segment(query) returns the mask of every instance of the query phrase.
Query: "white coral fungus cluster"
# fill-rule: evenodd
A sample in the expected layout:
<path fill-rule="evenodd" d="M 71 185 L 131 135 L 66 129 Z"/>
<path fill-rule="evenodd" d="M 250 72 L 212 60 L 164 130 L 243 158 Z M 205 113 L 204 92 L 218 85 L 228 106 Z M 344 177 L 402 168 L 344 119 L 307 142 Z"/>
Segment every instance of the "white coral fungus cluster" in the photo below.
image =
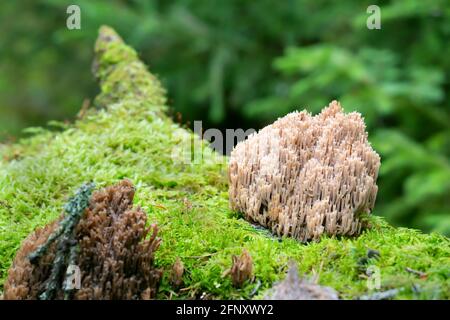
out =
<path fill-rule="evenodd" d="M 370 213 L 374 206 L 378 188 L 376 184 L 380 162 L 380 158 L 369 143 L 362 116 L 356 112 L 345 114 L 337 101 L 334 101 L 317 116 L 313 116 L 305 111 L 290 113 L 237 145 L 230 155 L 229 174 L 230 185 L 229 192 L 231 209 L 243 212 L 247 219 L 269 228 L 277 235 L 291 236 L 301 241 L 318 240 L 322 234 L 335 235 L 352 235 L 359 234 L 363 225 L 360 215 Z"/>

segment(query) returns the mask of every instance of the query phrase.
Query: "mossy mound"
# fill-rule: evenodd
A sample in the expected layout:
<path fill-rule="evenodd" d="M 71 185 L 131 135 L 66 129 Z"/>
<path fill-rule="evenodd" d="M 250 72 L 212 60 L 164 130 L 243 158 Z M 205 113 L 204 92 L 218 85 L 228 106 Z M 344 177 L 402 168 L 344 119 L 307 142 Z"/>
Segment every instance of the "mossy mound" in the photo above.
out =
<path fill-rule="evenodd" d="M 156 255 L 156 266 L 166 271 L 157 297 L 162 299 L 209 298 L 226 298 L 233 299 L 259 297 L 276 281 L 283 278 L 291 258 L 297 261 L 300 272 L 317 276 L 320 284 L 335 288 L 343 299 L 355 298 L 368 293 L 366 269 L 370 266 L 377 266 L 381 273 L 381 291 L 393 288 L 403 288 L 396 298 L 450 299 L 450 239 L 438 234 L 423 234 L 415 230 L 391 227 L 379 217 L 370 218 L 371 227 L 356 238 L 326 238 L 304 245 L 292 239 L 281 239 L 274 237 L 267 231 L 253 226 L 229 209 L 225 159 L 217 155 L 190 132 L 173 123 L 164 113 L 166 109 L 164 91 L 157 80 L 138 59 L 134 50 L 124 44 L 113 30 L 103 26 L 96 47 L 97 60 L 93 69 L 100 82 L 101 92 L 96 101 L 97 105 L 105 108 L 89 111 L 84 118 L 71 125 L 65 125 L 64 131 L 57 133 L 41 129 L 35 135 L 16 144 L 2 147 L 0 171 L 0 280 L 1 287 L 22 240 L 37 227 L 45 225 L 58 217 L 66 200 L 82 183 L 93 180 L 99 188 L 114 184 L 125 177 L 132 180 L 137 189 L 135 203 L 149 213 L 149 221 L 158 223 L 162 243 Z M 246 283 L 241 289 L 234 289 L 230 277 L 221 276 L 232 264 L 232 255 L 239 255 L 244 248 L 248 249 L 254 264 L 254 281 Z M 189 163 L 176 160 L 177 148 L 182 149 L 183 142 L 192 140 L 203 147 L 203 160 Z M 169 283 L 170 269 L 179 256 L 186 270 L 181 288 L 173 289 Z M 379 251 L 379 257 L 367 258 L 366 253 L 370 249 Z M 425 272 L 421 277 L 410 270 Z"/>

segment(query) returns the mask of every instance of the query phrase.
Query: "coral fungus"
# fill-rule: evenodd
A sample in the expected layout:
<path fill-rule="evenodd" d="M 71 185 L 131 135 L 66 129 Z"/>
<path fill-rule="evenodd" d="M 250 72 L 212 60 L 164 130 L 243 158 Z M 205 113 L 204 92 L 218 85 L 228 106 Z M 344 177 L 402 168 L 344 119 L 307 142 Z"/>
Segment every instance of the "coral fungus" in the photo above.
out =
<path fill-rule="evenodd" d="M 244 283 L 252 277 L 253 269 L 253 261 L 248 251 L 245 248 L 240 256 L 232 255 L 232 264 L 231 268 L 224 273 L 224 276 L 230 274 L 233 286 L 238 288 L 243 286 Z"/>
<path fill-rule="evenodd" d="M 261 130 L 236 146 L 231 155 L 229 167 L 230 191 L 229 189 L 231 209 L 242 211 L 246 218 L 269 228 L 278 235 L 292 236 L 302 241 L 320 238 L 321 234 L 338 235 L 354 235 L 359 233 L 363 224 L 361 214 L 370 213 L 373 208 L 377 192 L 376 181 L 380 164 L 380 157 L 371 147 L 368 141 L 364 121 L 359 113 L 344 114 L 339 103 L 334 101 L 317 116 L 312 116 L 305 111 L 291 113 Z"/>
<path fill-rule="evenodd" d="M 61 267 L 66 269 L 74 262 L 80 271 L 80 287 L 75 290 L 68 296 L 63 285 L 64 278 L 59 275 L 53 276 L 52 270 L 57 262 L 55 258 L 58 254 L 56 243 L 50 243 L 45 251 L 37 261 L 30 262 L 30 254 L 39 251 L 59 229 L 60 223 L 56 221 L 41 229 L 37 230 L 25 240 L 14 261 L 5 284 L 4 299 L 72 298 L 77 299 L 144 299 L 154 297 L 161 277 L 161 271 L 154 267 L 154 254 L 160 243 L 157 237 L 157 226 L 147 227 L 147 214 L 139 208 L 133 208 L 132 204 L 135 191 L 130 181 L 124 179 L 119 184 L 94 193 L 90 200 L 89 206 L 84 212 L 74 231 L 74 241 L 65 244 L 71 248 L 71 252 L 77 252 L 75 258 L 72 254 L 61 257 L 62 263 Z M 49 283 L 54 283 L 54 293 L 51 297 L 42 294 L 48 291 Z"/>
<path fill-rule="evenodd" d="M 156 298 L 163 299 L 190 299 L 197 298 L 220 299 L 234 299 L 263 298 L 268 288 L 285 277 L 286 261 L 295 260 L 302 272 L 316 272 L 320 277 L 320 285 L 334 288 L 342 299 L 353 299 L 365 296 L 373 297 L 367 288 L 367 270 L 371 263 L 378 266 L 382 275 L 382 289 L 398 290 L 395 299 L 450 299 L 449 278 L 450 239 L 437 233 L 426 234 L 407 228 L 395 228 L 374 213 L 368 218 L 372 227 L 359 236 L 344 240 L 332 237 L 300 246 L 293 238 L 276 241 L 264 231 L 251 226 L 228 208 L 228 191 L 223 175 L 224 158 L 217 155 L 194 134 L 177 126 L 165 114 L 165 95 L 158 81 L 126 46 L 110 28 L 102 27 L 96 49 L 97 71 L 101 94 L 92 106 L 102 105 L 107 109 L 90 108 L 84 118 L 61 132 L 42 132 L 8 147 L 0 145 L 0 291 L 6 299 L 37 298 L 43 292 L 54 260 L 55 248 L 50 248 L 34 267 L 28 260 L 28 255 L 44 244 L 59 225 L 58 217 L 61 210 L 61 191 L 73 190 L 84 182 L 93 180 L 104 186 L 116 184 L 118 177 L 126 176 L 139 178 L 139 202 L 145 208 L 149 208 L 148 219 L 164 227 L 160 235 L 165 243 L 157 251 L 157 266 L 169 274 L 178 256 L 185 265 L 182 288 L 174 288 L 168 279 L 162 280 Z M 251 249 L 254 282 L 246 281 L 240 289 L 231 285 L 231 277 L 223 278 L 221 270 L 230 269 L 231 262 L 230 252 L 235 253 L 243 247 Z M 194 141 L 193 145 L 202 147 L 202 161 L 179 164 L 169 151 L 184 152 L 182 141 Z M 142 286 L 128 295 L 151 299 L 156 289 L 141 279 L 142 265 L 137 264 L 137 272 L 124 269 L 124 279 L 130 279 L 134 272 Z M 104 271 L 100 270 L 106 280 L 96 277 L 98 297 L 106 297 L 103 283 L 110 283 L 114 286 L 108 295 L 125 298 L 127 294 L 119 293 Z M 93 223 L 102 237 L 107 233 L 101 222 L 113 214 L 108 210 L 89 215 L 100 222 Z M 82 266 L 80 281 L 92 274 L 93 263 Z M 80 226 L 75 229 L 82 233 L 94 244 L 93 236 Z M 299 133 L 296 137 L 306 146 L 314 143 Z M 328 119 L 315 133 L 314 140 L 327 128 Z M 60 278 L 56 298 L 63 298 Z M 111 220 L 110 232 L 114 235 L 117 225 Z M 100 240 L 98 250 L 105 250 L 107 244 Z M 425 280 L 410 270 L 426 273 Z M 2 156 L 6 154 L 15 159 L 5 162 Z M 80 287 L 88 286 L 93 280 L 84 280 Z M 102 255 L 95 261 L 116 258 Z M 360 266 L 358 261 L 366 257 L 366 264 Z M 82 260 L 81 242 L 77 259 Z M 92 297 L 92 292 L 84 292 L 84 298 Z M 71 298 L 82 298 L 74 291 Z M 111 200 L 106 200 L 105 204 L 112 208 Z M 124 268 L 130 268 L 130 263 L 124 261 Z M 33 233 L 37 226 L 46 226 Z M 119 189 L 132 192 L 130 187 Z M 123 203 L 131 194 L 118 202 Z M 290 201 L 298 201 L 294 195 Z M 155 270 L 153 265 L 146 270 Z M 368 253 L 368 249 L 379 253 Z"/>
<path fill-rule="evenodd" d="M 184 270 L 184 265 L 180 258 L 178 258 L 175 262 L 172 267 L 172 271 L 170 275 L 170 283 L 176 288 L 177 288 L 182 285 L 183 281 L 183 276 L 185 269 Z"/>

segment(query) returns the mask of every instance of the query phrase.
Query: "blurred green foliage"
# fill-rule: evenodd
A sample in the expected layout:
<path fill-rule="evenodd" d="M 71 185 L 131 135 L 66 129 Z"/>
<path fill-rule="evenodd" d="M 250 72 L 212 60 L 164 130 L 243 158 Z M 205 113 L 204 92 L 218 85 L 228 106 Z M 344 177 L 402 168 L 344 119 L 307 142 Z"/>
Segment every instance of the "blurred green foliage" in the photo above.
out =
<path fill-rule="evenodd" d="M 20 135 L 22 128 L 44 124 L 49 120 L 73 119 L 85 99 L 94 97 L 98 89 L 89 71 L 92 58 L 92 48 L 99 25 L 110 24 L 138 51 L 141 57 L 160 78 L 169 91 L 170 105 L 182 114 L 184 121 L 203 119 L 204 127 L 235 128 L 259 128 L 290 111 L 303 108 L 315 113 L 334 99 L 339 99 L 347 111 L 359 110 L 366 119 L 370 140 L 382 157 L 376 213 L 386 216 L 392 223 L 450 234 L 450 103 L 448 99 L 450 60 L 450 6 L 447 0 L 425 1 L 416 0 L 394 1 L 356 1 L 290 0 L 279 2 L 270 0 L 248 1 L 203 1 L 199 0 L 167 1 L 134 0 L 126 1 L 106 1 L 24 0 L 19 2 L 5 1 L 0 2 L 0 139 Z M 382 30 L 368 30 L 366 26 L 367 8 L 371 3 L 381 6 Z M 66 25 L 66 7 L 77 3 L 81 9 L 81 30 L 67 30 Z"/>

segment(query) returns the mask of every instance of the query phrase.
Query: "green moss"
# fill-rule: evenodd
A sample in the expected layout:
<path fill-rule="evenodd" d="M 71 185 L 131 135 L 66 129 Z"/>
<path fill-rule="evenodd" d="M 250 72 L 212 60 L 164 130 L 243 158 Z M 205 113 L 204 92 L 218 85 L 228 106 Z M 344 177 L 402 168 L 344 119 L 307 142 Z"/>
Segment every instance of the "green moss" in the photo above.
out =
<path fill-rule="evenodd" d="M 166 102 L 165 91 L 155 76 L 147 72 L 145 65 L 138 59 L 137 54 L 134 49 L 125 45 L 120 37 L 110 28 L 106 26 L 101 26 L 99 34 L 100 34 L 95 46 L 95 52 L 96 58 L 94 62 L 94 73 L 99 80 L 101 85 L 101 92 L 96 100 L 97 105 L 107 106 L 113 103 L 126 100 L 141 101 L 149 105 L 157 106 L 161 111 Z"/>
<path fill-rule="evenodd" d="M 165 275 L 158 297 L 180 299 L 200 296 L 205 292 L 214 298 L 249 298 L 253 290 L 261 283 L 256 298 L 275 281 L 283 277 L 290 259 L 298 261 L 300 272 L 317 275 L 321 284 L 335 288 L 343 298 L 354 298 L 368 293 L 364 271 L 370 264 L 381 268 L 381 290 L 393 288 L 405 288 L 397 298 L 450 298 L 450 240 L 439 234 L 426 235 L 414 230 L 391 227 L 379 217 L 370 218 L 372 227 L 357 238 L 324 238 L 318 243 L 301 244 L 291 239 L 280 239 L 244 221 L 240 215 L 229 211 L 225 159 L 203 146 L 203 162 L 187 164 L 177 158 L 183 142 L 195 139 L 197 144 L 202 144 L 194 134 L 180 128 L 164 115 L 165 103 L 164 91 L 155 77 L 148 73 L 134 51 L 125 45 L 111 29 L 104 27 L 96 45 L 96 72 L 102 91 L 97 100 L 98 105 L 108 107 L 91 113 L 60 133 L 41 132 L 33 137 L 2 149 L 3 159 L 0 168 L 0 284 L 3 284 L 7 271 L 22 240 L 37 227 L 47 223 L 58 217 L 66 200 L 82 183 L 92 180 L 100 187 L 112 184 L 125 177 L 131 179 L 137 187 L 136 202 L 148 212 L 151 222 L 158 222 L 163 243 L 157 254 L 157 265 L 168 271 L 179 256 L 185 265 L 184 288 L 173 292 Z M 221 274 L 230 267 L 232 254 L 240 254 L 243 248 L 247 248 L 254 260 L 255 280 L 239 290 L 232 287 L 230 279 Z M 367 259 L 365 266 L 360 263 L 368 249 L 379 250 L 380 259 Z M 406 267 L 427 273 L 427 277 L 423 279 L 407 271 Z"/>

